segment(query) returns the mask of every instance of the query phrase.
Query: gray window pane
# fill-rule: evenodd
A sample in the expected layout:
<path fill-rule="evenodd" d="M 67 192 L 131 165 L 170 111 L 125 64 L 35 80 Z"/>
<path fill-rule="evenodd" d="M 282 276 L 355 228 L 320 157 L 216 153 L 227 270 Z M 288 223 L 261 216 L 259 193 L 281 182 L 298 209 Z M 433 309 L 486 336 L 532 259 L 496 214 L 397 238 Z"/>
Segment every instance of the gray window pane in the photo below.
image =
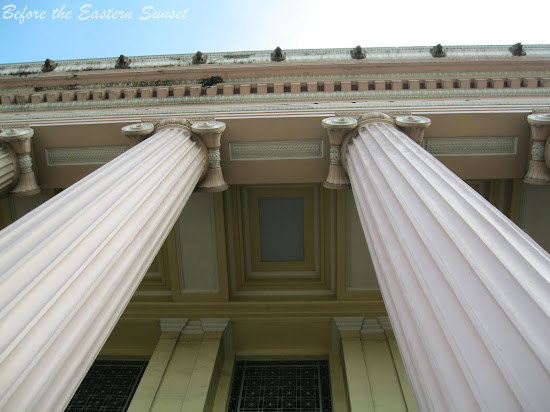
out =
<path fill-rule="evenodd" d="M 265 262 L 298 261 L 304 261 L 305 257 L 304 244 L 304 199 L 301 197 L 267 197 L 258 199 L 258 203 L 260 226 L 261 260 Z"/>

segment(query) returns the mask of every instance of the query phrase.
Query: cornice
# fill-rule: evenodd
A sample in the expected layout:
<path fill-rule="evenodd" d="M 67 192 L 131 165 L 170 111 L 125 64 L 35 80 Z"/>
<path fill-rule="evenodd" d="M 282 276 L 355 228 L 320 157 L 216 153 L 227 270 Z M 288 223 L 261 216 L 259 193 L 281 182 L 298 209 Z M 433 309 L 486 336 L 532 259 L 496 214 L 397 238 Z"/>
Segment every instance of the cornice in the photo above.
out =
<path fill-rule="evenodd" d="M 207 58 L 206 65 L 222 65 L 226 66 L 248 64 L 288 64 L 296 63 L 354 61 L 350 53 L 351 48 L 335 49 L 285 50 L 285 62 L 272 62 L 271 51 L 252 51 L 207 53 Z M 438 60 L 451 61 L 480 61 L 489 59 L 505 61 L 521 59 L 526 60 L 536 58 L 550 58 L 550 45 L 524 45 L 526 56 L 517 57 L 512 55 L 508 45 L 502 46 L 445 46 L 446 57 Z M 419 47 L 395 47 L 363 48 L 366 58 L 360 62 L 401 62 L 425 60 L 433 60 L 429 45 Z M 193 54 L 147 56 L 129 56 L 131 62 L 128 68 L 151 68 L 181 66 L 193 66 Z M 53 73 L 94 70 L 110 70 L 115 69 L 117 57 L 107 58 L 58 61 Z M 0 65 L 0 75 L 19 74 L 17 73 L 37 74 L 42 72 L 44 62 L 32 62 L 30 63 L 6 64 Z"/>

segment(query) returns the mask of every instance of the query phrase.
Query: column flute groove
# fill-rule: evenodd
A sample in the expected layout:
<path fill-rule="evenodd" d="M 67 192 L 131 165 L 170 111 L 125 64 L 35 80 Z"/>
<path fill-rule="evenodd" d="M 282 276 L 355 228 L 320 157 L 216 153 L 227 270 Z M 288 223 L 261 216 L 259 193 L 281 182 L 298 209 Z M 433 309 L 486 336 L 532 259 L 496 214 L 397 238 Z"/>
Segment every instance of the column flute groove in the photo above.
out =
<path fill-rule="evenodd" d="M 12 411 L 27 410 L 38 407 L 45 411 L 63 410 L 118 319 L 197 184 L 204 175 L 208 166 L 207 150 L 195 140 L 189 127 L 175 125 L 163 128 L 146 140 L 68 189 L 0 233 L 0 260 L 5 268 L 0 274 L 0 408 Z"/>
<path fill-rule="evenodd" d="M 349 133 L 343 145 L 343 166 L 347 169 L 362 224 L 384 298 L 419 405 L 424 411 L 526 410 L 543 411 L 550 402 L 550 356 L 546 350 L 550 335 L 550 256 L 524 233 L 466 184 L 397 128 L 389 116 L 373 114 L 364 116 L 355 130 Z"/>

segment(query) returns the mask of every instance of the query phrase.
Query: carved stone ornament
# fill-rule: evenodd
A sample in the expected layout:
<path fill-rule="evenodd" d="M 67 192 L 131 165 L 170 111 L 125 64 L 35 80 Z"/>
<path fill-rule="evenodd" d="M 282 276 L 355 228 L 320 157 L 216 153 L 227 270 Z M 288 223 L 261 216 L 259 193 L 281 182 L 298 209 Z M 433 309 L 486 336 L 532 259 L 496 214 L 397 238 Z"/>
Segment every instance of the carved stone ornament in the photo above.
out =
<path fill-rule="evenodd" d="M 513 56 L 525 56 L 526 54 L 524 46 L 523 47 L 522 43 L 517 43 L 513 45 L 509 48 L 509 49 Z"/>
<path fill-rule="evenodd" d="M 425 129 L 429 127 L 431 123 L 431 120 L 425 117 L 409 115 L 407 116 L 396 116 L 396 124 L 402 128 L 403 132 L 418 144 L 422 145 L 422 142 Z"/>
<path fill-rule="evenodd" d="M 195 55 L 193 57 L 192 63 L 195 65 L 201 64 L 205 64 L 208 56 L 199 51 L 197 51 Z"/>
<path fill-rule="evenodd" d="M 129 125 L 122 128 L 122 132 L 130 141 L 130 145 L 134 146 L 141 142 L 151 135 L 156 127 L 151 123 L 137 123 L 135 124 Z"/>
<path fill-rule="evenodd" d="M 131 64 L 131 59 L 126 56 L 122 55 L 120 55 L 116 62 L 115 67 L 115 69 L 125 69 L 129 68 L 130 62 Z"/>
<path fill-rule="evenodd" d="M 325 188 L 334 189 L 345 189 L 350 187 L 350 181 L 345 171 L 342 166 L 342 144 L 347 134 L 356 127 L 358 122 L 357 119 L 350 117 L 330 117 L 332 118 L 323 119 L 322 124 L 329 136 L 329 141 L 331 145 L 329 153 L 330 157 L 329 171 L 327 178 L 323 184 Z"/>
<path fill-rule="evenodd" d="M 355 59 L 362 59 L 366 58 L 366 52 L 362 47 L 358 45 L 353 49 L 350 52 L 352 58 Z"/>
<path fill-rule="evenodd" d="M 432 56 L 437 58 L 446 57 L 446 53 L 445 50 L 441 44 L 436 44 L 438 45 L 434 46 L 430 49 L 430 53 Z"/>
<path fill-rule="evenodd" d="M 191 125 L 192 132 L 198 136 L 200 140 L 204 143 L 208 151 L 208 158 L 209 162 L 207 174 L 199 183 L 196 187 L 197 191 L 210 192 L 217 192 L 226 190 L 228 187 L 223 177 L 221 166 L 220 146 L 221 136 L 226 127 L 225 123 L 216 121 L 199 121 Z"/>
<path fill-rule="evenodd" d="M 14 188 L 10 192 L 11 195 L 18 196 L 28 196 L 40 193 L 40 188 L 37 183 L 36 177 L 33 168 L 33 162 L 31 156 L 31 139 L 34 134 L 34 130 L 30 128 L 21 128 L 17 129 L 12 129 L 4 130 L 0 135 L 0 141 L 10 146 L 12 150 L 16 153 L 18 159 L 19 177 Z"/>
<path fill-rule="evenodd" d="M 50 72 L 54 70 L 58 65 L 56 62 L 50 59 L 46 59 L 42 68 L 42 72 Z"/>
<path fill-rule="evenodd" d="M 550 185 L 550 151 L 548 142 L 550 139 L 550 113 L 544 113 L 540 114 L 530 114 L 527 119 L 531 127 L 531 147 L 528 171 L 523 180 L 524 183 L 536 185 Z"/>
<path fill-rule="evenodd" d="M 271 60 L 276 62 L 280 62 L 285 60 L 286 58 L 286 54 L 280 47 L 276 47 L 276 48 L 271 54 Z"/>

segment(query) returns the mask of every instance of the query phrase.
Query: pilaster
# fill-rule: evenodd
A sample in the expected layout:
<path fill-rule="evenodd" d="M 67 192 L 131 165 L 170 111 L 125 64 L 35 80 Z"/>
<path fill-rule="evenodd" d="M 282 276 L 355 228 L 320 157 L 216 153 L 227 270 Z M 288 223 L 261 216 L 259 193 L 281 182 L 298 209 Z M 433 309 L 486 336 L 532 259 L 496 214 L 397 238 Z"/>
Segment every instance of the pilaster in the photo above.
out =
<path fill-rule="evenodd" d="M 159 387 L 164 376 L 169 362 L 172 357 L 175 347 L 181 332 L 187 323 L 187 319 L 160 319 L 161 336 L 150 359 L 144 374 L 134 395 L 128 410 L 130 412 L 149 412 L 151 408 Z"/>
<path fill-rule="evenodd" d="M 360 332 L 363 324 L 363 317 L 346 317 L 344 318 L 333 318 L 334 332 L 334 336 L 341 348 L 348 393 L 350 410 L 356 411 L 375 412 L 370 384 L 362 348 Z"/>
<path fill-rule="evenodd" d="M 201 323 L 204 333 L 201 345 L 184 402 L 180 411 L 206 411 L 210 410 L 213 404 L 220 372 L 221 366 L 223 362 L 223 353 L 222 339 L 230 320 L 228 319 L 201 319 Z M 229 340 L 230 336 L 226 339 Z"/>
<path fill-rule="evenodd" d="M 344 158 L 362 225 L 395 334 L 420 408 L 427 411 L 468 410 L 545 410 L 550 402 L 550 356 L 545 349 L 550 338 L 550 319 L 548 315 L 550 256 L 522 231 L 460 179 L 402 132 L 383 114 L 370 114 L 361 121 L 347 144 Z"/>
<path fill-rule="evenodd" d="M 134 397 L 130 410 L 135 411 L 147 410 L 156 411 L 204 411 L 211 410 L 213 403 L 224 352 L 226 353 L 222 344 L 232 339 L 228 327 L 230 320 L 206 318 L 187 322 L 175 339 L 172 352 L 161 379 L 158 385 L 149 409 L 143 409 L 146 405 Z M 147 382 L 140 383 L 136 396 Z M 148 388 L 144 387 L 143 392 Z"/>
<path fill-rule="evenodd" d="M 528 116 L 527 120 L 531 128 L 531 138 L 530 155 L 528 171 L 523 181 L 528 184 L 539 185 L 550 185 L 550 144 L 547 143 L 550 139 L 550 113 L 534 114 Z"/>
<path fill-rule="evenodd" d="M 365 319 L 361 329 L 361 340 L 365 362 L 370 380 L 370 387 L 376 412 L 412 412 L 416 410 L 416 402 L 410 405 L 405 402 L 403 386 L 410 386 L 408 379 L 405 374 L 403 382 L 397 373 L 393 354 L 390 348 L 387 333 L 387 329 L 383 327 L 379 319 Z M 391 325 L 389 328 L 391 332 Z"/>

